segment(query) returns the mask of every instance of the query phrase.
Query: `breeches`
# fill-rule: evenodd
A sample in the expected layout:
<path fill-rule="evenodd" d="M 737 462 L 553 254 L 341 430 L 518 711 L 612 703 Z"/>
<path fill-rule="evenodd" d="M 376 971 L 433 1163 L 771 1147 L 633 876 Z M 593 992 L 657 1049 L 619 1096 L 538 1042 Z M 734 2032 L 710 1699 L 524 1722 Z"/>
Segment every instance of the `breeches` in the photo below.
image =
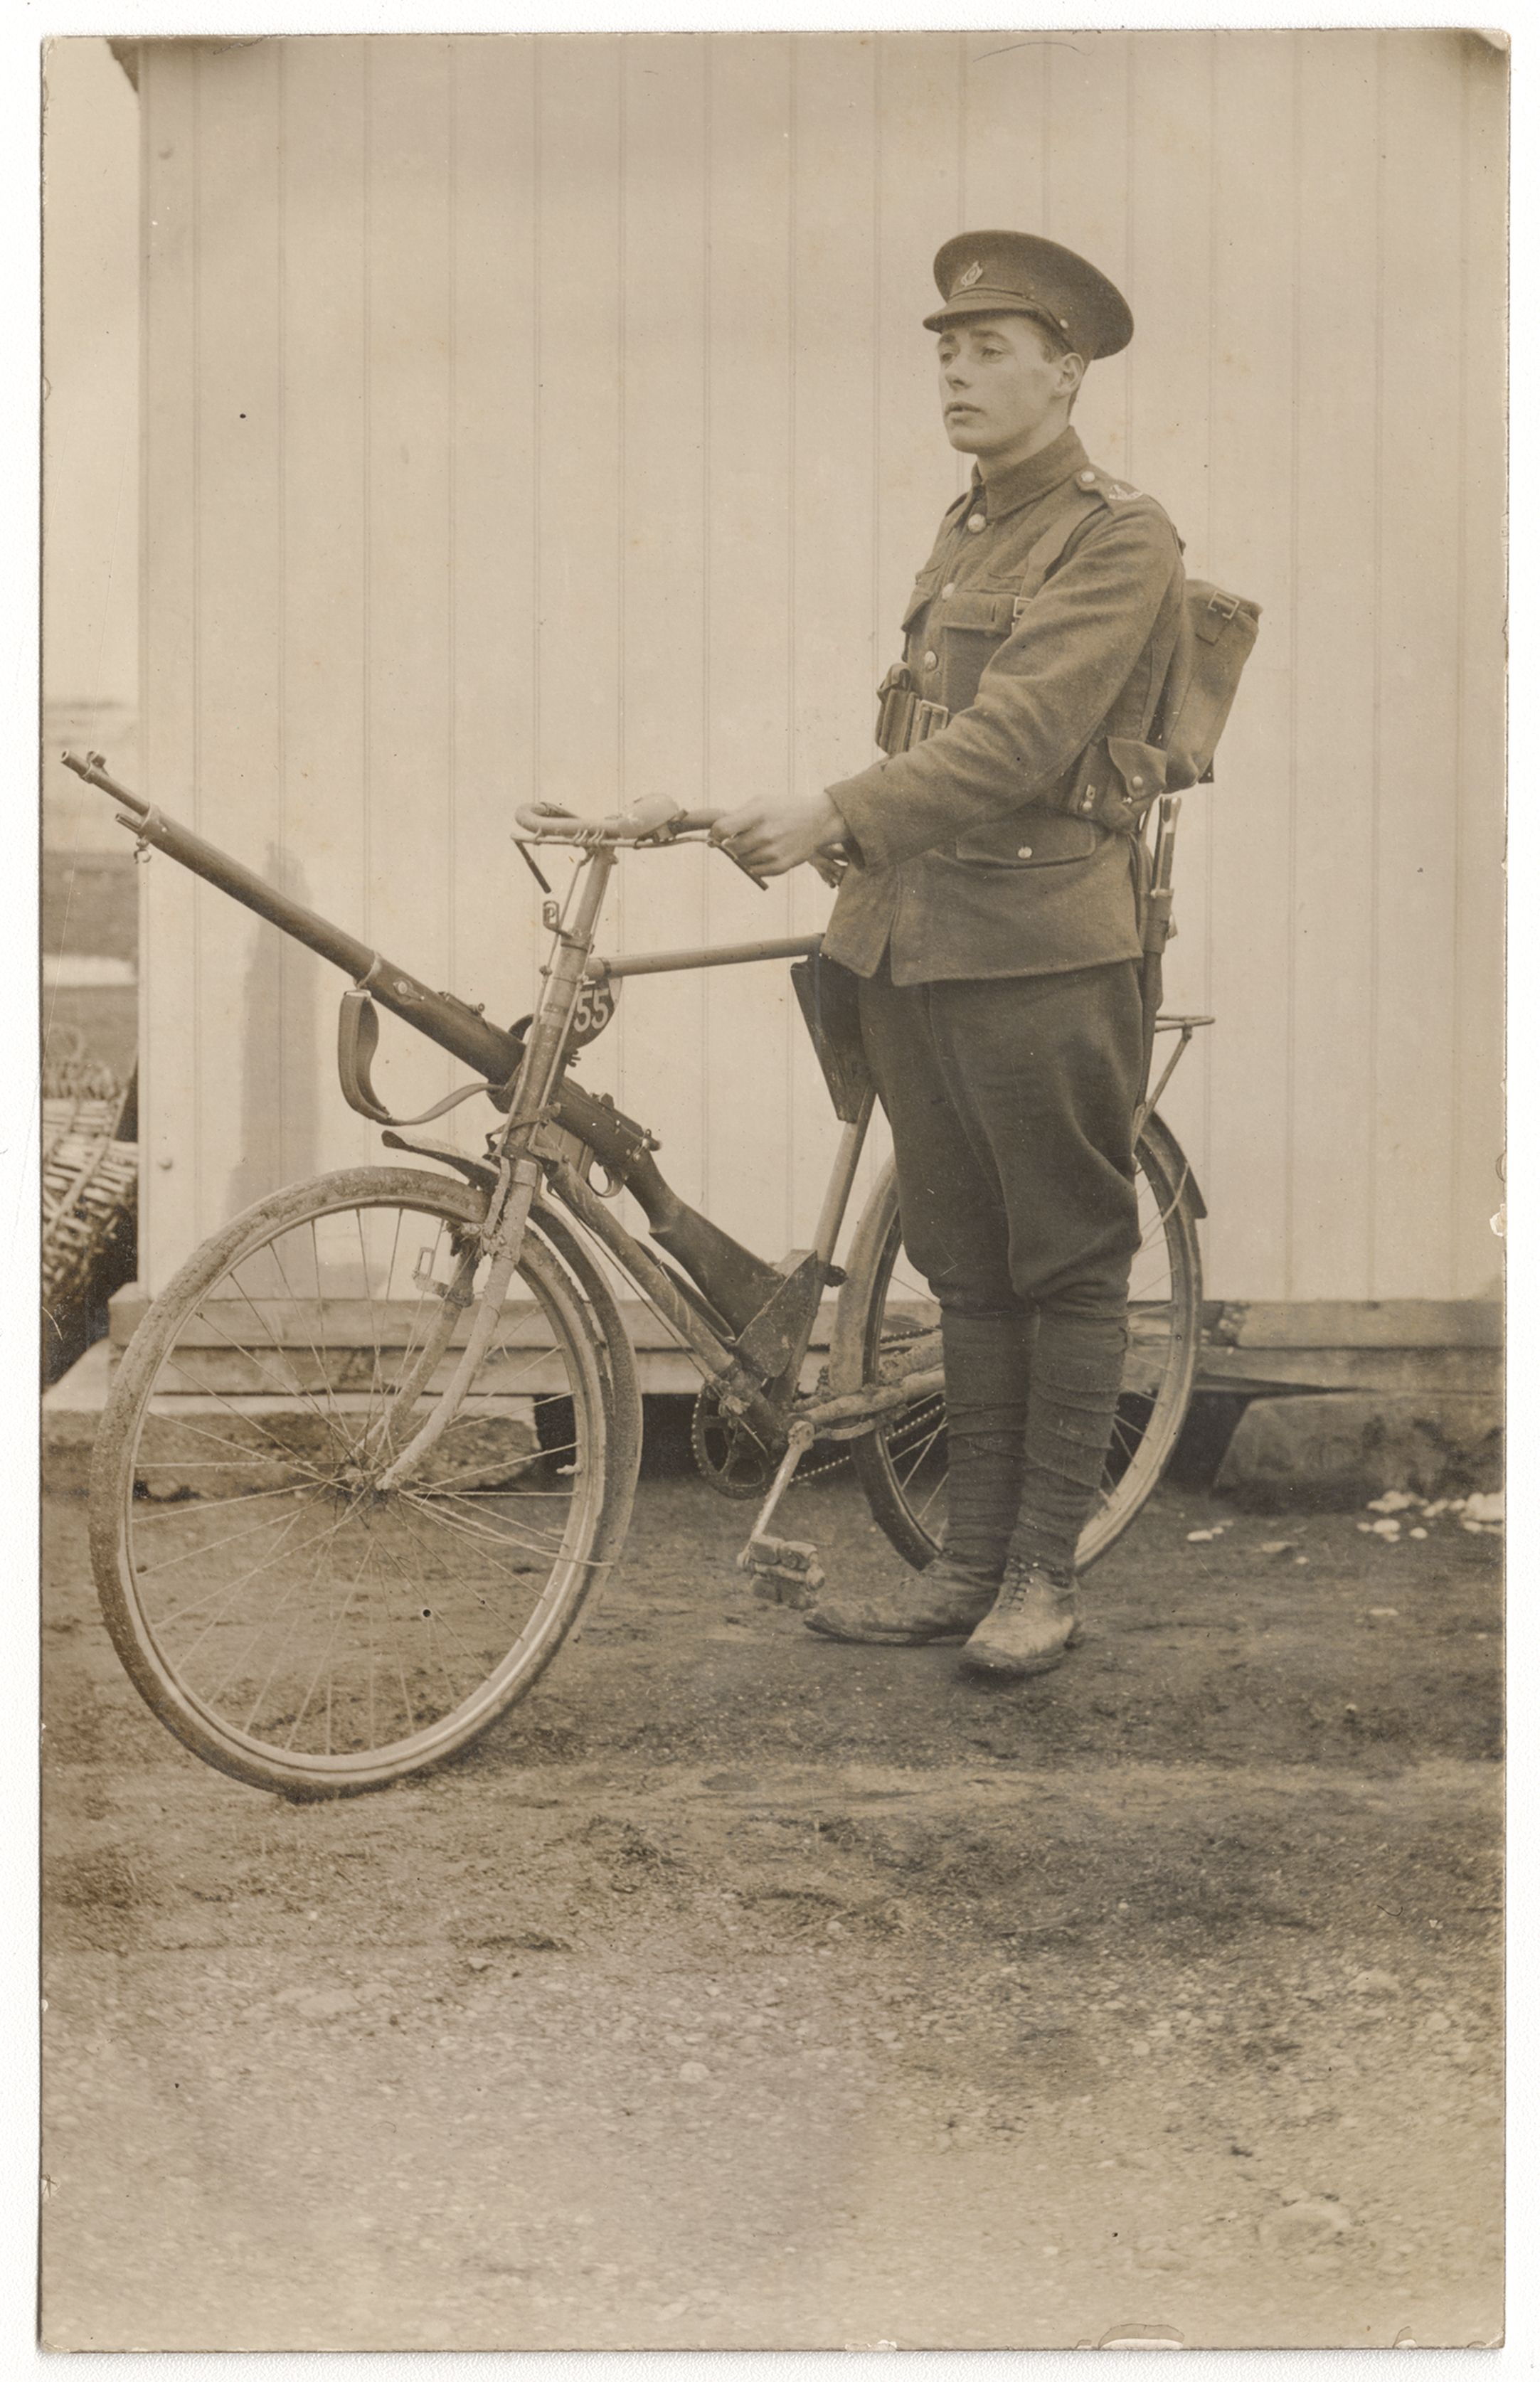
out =
<path fill-rule="evenodd" d="M 998 1578 L 1007 1556 L 1066 1578 L 1102 1480 L 1126 1353 L 1127 1281 L 1139 1236 L 1131 1136 L 1142 1061 L 1141 1002 L 1134 963 L 1121 962 L 1054 976 L 894 987 L 886 970 L 860 985 L 860 1018 L 867 1057 L 893 1129 L 905 1249 L 941 1305 L 948 1418 L 949 1480 L 945 1552 L 954 1564 Z"/>
<path fill-rule="evenodd" d="M 869 1062 L 893 1130 L 906 1250 L 944 1309 L 979 1315 L 1048 1308 L 1085 1317 L 1121 1320 L 1139 1228 L 1130 1135 L 1142 1061 L 1141 1003 L 1135 963 L 1118 962 L 1057 975 L 894 987 L 885 968 L 860 985 L 860 1024 Z"/>

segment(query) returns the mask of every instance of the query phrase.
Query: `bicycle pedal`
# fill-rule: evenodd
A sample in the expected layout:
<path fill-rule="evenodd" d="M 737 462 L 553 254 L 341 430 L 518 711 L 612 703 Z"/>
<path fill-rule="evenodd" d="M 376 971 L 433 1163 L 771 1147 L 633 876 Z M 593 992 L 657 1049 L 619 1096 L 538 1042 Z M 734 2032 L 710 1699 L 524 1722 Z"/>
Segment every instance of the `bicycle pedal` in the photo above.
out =
<path fill-rule="evenodd" d="M 753 1576 L 755 1595 L 800 1610 L 814 1604 L 827 1578 L 817 1560 L 817 1548 L 813 1543 L 762 1537 L 751 1540 L 736 1559 L 738 1568 Z"/>

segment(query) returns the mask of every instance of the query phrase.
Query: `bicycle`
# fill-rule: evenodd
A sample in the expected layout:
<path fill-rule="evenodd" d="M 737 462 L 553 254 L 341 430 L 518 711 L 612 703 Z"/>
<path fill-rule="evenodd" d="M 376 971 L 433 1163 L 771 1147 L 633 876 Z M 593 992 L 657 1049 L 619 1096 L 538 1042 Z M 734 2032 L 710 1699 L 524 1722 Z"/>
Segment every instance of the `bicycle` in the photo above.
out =
<path fill-rule="evenodd" d="M 905 1265 L 892 1164 L 870 1195 L 843 1269 L 833 1262 L 874 1102 L 856 1049 L 826 1029 L 817 936 L 649 954 L 597 956 L 598 919 L 618 853 L 706 841 L 718 815 L 658 801 L 593 821 L 539 804 L 516 811 L 519 850 L 540 881 L 551 945 L 535 1013 L 508 1034 L 297 903 L 112 780 L 99 754 L 67 764 L 125 805 L 119 822 L 348 971 L 338 1044 L 341 1089 L 392 1149 L 432 1163 L 350 1168 L 265 1197 L 208 1238 L 150 1304 L 117 1369 L 98 1433 L 90 1490 L 90 1539 L 98 1594 L 118 1655 L 152 1711 L 194 1753 L 241 1781 L 301 1799 L 381 1788 L 460 1751 L 526 1693 L 584 1616 L 623 1547 L 641 1454 L 642 1405 L 634 1355 L 602 1256 L 681 1342 L 702 1375 L 692 1443 L 711 1487 L 759 1508 L 739 1563 L 761 1593 L 805 1605 L 822 1584 L 813 1546 L 771 1535 L 779 1501 L 805 1462 L 850 1459 L 876 1521 L 909 1564 L 930 1560 L 943 1525 L 946 1458 L 939 1308 Z M 573 1055 L 605 1028 L 627 976 L 788 959 L 842 1129 L 811 1246 L 767 1264 L 679 1199 L 658 1171 L 653 1136 L 568 1078 Z M 1155 1486 L 1181 1429 L 1199 1354 L 1201 1196 L 1154 1103 L 1203 1017 L 1161 1018 L 1179 1040 L 1140 1119 L 1137 1158 L 1142 1229 L 1132 1287 L 1130 1349 L 1101 1502 L 1078 1549 L 1082 1567 L 1115 1542 Z M 416 1119 L 390 1119 L 370 1080 L 379 1003 L 476 1068 L 478 1077 Z M 410 1130 L 479 1094 L 500 1111 L 480 1157 Z M 826 1289 L 838 1290 L 827 1362 L 807 1383 L 812 1335 Z M 534 855 L 543 846 L 576 853 L 571 885 L 559 902 Z M 1177 798 L 1164 802 L 1153 872 L 1167 888 Z M 657 1255 L 613 1211 L 622 1186 L 639 1200 Z"/>

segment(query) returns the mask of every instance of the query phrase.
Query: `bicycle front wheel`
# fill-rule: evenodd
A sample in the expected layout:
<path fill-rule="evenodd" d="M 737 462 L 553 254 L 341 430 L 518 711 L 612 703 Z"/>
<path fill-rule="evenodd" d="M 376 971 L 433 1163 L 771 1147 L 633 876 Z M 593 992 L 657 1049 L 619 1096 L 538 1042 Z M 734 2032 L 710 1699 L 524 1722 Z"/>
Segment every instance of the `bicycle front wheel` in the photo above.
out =
<path fill-rule="evenodd" d="M 431 1411 L 460 1360 L 486 1261 L 474 1256 L 485 1197 L 468 1185 L 408 1169 L 367 1168 L 333 1175 L 265 1199 L 203 1245 L 151 1307 L 124 1357 L 99 1433 L 91 1490 L 92 1562 L 108 1629 L 129 1675 L 157 1716 L 195 1753 L 238 1778 L 295 1797 L 338 1796 L 384 1786 L 459 1750 L 526 1690 L 561 1644 L 622 1544 L 635 1476 L 635 1433 L 616 1409 L 617 1371 L 572 1274 L 531 1231 L 483 1361 L 457 1414 L 418 1472 L 388 1490 L 380 1477 Z M 444 1291 L 454 1290 L 455 1324 L 446 1338 Z"/>
<path fill-rule="evenodd" d="M 1096 1507 L 1080 1539 L 1076 1563 L 1084 1570 L 1126 1530 L 1155 1486 L 1174 1449 L 1190 1398 L 1200 1344 L 1201 1288 L 1197 1227 L 1199 1209 L 1186 1159 L 1162 1120 L 1149 1118 L 1136 1151 L 1140 1236 L 1129 1280 L 1130 1343 L 1109 1454 Z M 940 1368 L 940 1310 L 927 1285 L 910 1268 L 903 1252 L 895 1176 L 891 1166 L 872 1194 L 854 1242 L 832 1351 L 831 1384 L 837 1392 Z M 892 1423 L 852 1443 L 852 1460 L 876 1521 L 906 1561 L 921 1567 L 939 1552 L 946 1508 L 946 1418 L 943 1394 L 936 1394 L 902 1409 Z"/>

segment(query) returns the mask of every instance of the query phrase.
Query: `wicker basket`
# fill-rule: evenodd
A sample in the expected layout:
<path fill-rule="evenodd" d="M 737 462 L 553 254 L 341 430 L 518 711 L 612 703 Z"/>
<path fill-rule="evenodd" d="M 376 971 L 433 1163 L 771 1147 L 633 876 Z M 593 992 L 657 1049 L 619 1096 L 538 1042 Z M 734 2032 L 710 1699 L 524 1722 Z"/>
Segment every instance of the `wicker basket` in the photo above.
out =
<path fill-rule="evenodd" d="M 78 1099 L 106 1100 L 121 1105 L 125 1090 L 112 1068 L 89 1055 L 81 1027 L 54 1023 L 47 1033 L 42 1073 L 42 1088 L 45 1105 Z"/>
<path fill-rule="evenodd" d="M 110 1098 L 43 1099 L 42 1273 L 45 1370 L 51 1341 L 72 1337 L 71 1313 L 98 1308 L 133 1272 L 138 1173 L 138 1145 L 111 1138 L 124 1102 L 120 1092 Z"/>

